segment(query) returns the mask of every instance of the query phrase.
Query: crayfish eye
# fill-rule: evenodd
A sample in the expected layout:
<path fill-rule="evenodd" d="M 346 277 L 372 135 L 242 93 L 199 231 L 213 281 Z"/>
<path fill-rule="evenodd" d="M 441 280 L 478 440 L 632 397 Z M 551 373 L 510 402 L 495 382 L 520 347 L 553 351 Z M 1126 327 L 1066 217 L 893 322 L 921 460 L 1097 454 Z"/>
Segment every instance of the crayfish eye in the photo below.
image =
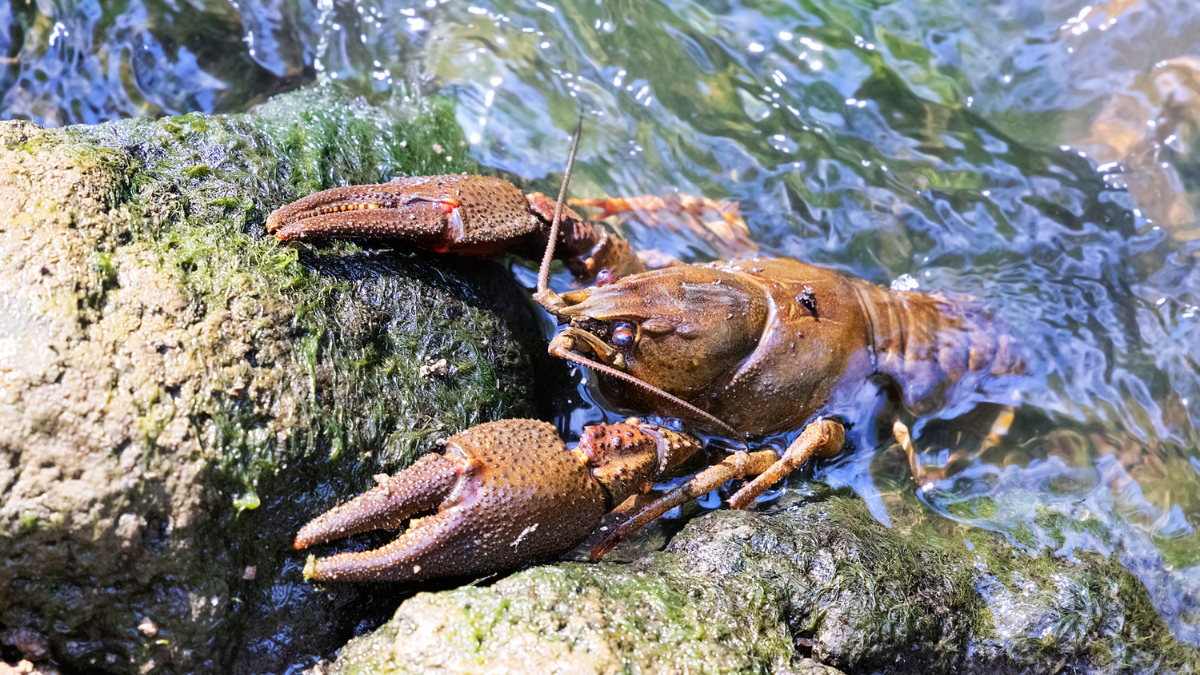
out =
<path fill-rule="evenodd" d="M 626 347 L 632 344 L 634 340 L 634 332 L 629 324 L 619 324 L 615 329 L 612 336 L 613 343 L 619 347 Z"/>

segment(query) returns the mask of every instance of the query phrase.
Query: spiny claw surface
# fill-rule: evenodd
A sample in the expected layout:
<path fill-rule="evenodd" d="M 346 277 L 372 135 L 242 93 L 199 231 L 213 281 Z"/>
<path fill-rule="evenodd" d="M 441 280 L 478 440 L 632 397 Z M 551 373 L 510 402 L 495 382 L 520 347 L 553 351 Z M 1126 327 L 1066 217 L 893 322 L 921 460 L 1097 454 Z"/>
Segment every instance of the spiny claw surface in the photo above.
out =
<path fill-rule="evenodd" d="M 316 193 L 276 210 L 267 218 L 267 229 L 282 241 L 343 238 L 362 240 L 397 240 L 435 251 L 471 255 L 492 255 L 521 243 L 540 228 L 539 220 L 530 210 L 526 197 L 512 183 L 494 178 L 451 174 L 439 176 L 402 178 L 385 184 L 335 188 Z"/>
<path fill-rule="evenodd" d="M 377 550 L 345 553 L 310 561 L 305 571 L 307 578 L 323 580 L 380 581 L 407 581 L 439 576 L 460 576 L 508 570 L 566 551 L 587 537 L 610 507 L 608 494 L 591 474 L 584 461 L 564 446 L 553 425 L 535 420 L 504 420 L 475 427 L 448 438 L 443 456 L 430 455 L 366 493 L 316 519 L 302 529 L 295 542 L 296 549 L 367 530 L 396 527 L 407 517 L 437 508 L 434 514 L 413 519 L 404 533 L 392 543 Z"/>
<path fill-rule="evenodd" d="M 373 530 L 398 528 L 412 515 L 437 508 L 450 494 L 459 476 L 455 463 L 440 455 L 430 454 L 422 457 L 404 472 L 383 480 L 376 487 L 353 500 L 329 511 L 304 526 L 296 536 L 294 547 L 299 549 Z"/>

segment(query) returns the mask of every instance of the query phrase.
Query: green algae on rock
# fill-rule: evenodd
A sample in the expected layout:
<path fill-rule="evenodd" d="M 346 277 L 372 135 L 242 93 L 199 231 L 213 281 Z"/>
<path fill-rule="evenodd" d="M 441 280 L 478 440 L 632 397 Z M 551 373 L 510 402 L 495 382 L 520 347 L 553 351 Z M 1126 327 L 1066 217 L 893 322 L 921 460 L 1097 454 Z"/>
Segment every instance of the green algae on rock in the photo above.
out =
<path fill-rule="evenodd" d="M 317 189 L 418 173 L 444 173 L 474 168 L 459 152 L 463 139 L 447 104 L 402 96 L 370 103 L 341 88 L 323 87 L 280 97 L 247 115 L 121 121 L 93 127 L 46 130 L 20 122 L 0 124 L 0 255 L 9 263 L 0 275 L 0 365 L 5 378 L 0 418 L 0 628 L 32 628 L 48 638 L 56 660 L 72 668 L 113 672 L 272 671 L 339 647 L 364 604 L 362 590 L 316 591 L 298 581 L 299 558 L 287 545 L 298 524 L 369 483 L 371 474 L 401 467 L 444 436 L 487 419 L 533 414 L 535 320 L 522 292 L 499 266 L 423 260 L 399 253 L 366 254 L 344 246 L 331 256 L 280 247 L 261 230 L 269 210 Z M 421 366 L 444 359 L 447 365 L 433 376 Z M 334 620 L 345 609 L 351 625 Z"/>
<path fill-rule="evenodd" d="M 488 588 L 466 587 L 437 594 L 422 593 L 402 604 L 392 621 L 372 635 L 351 642 L 336 662 L 334 672 L 345 674 L 447 672 L 582 673 L 659 672 L 663 673 L 770 672 L 768 667 L 788 665 L 795 650 L 765 581 L 744 577 L 721 584 L 682 569 L 639 571 L 608 564 L 565 563 L 528 570 L 505 579 Z"/>
<path fill-rule="evenodd" d="M 889 506 L 894 528 L 879 524 L 862 501 L 841 493 L 807 505 L 791 494 L 764 512 L 717 511 L 689 523 L 665 550 L 626 566 L 566 563 L 524 571 L 486 588 L 464 588 L 438 594 L 420 594 L 402 604 L 391 621 L 374 634 L 351 642 L 333 665 L 333 673 L 499 672 L 511 666 L 513 672 L 644 673 L 808 672 L 817 662 L 853 673 L 1050 673 L 1071 670 L 1100 673 L 1195 672 L 1200 659 L 1197 649 L 1176 641 L 1151 606 L 1142 584 L 1113 559 L 1077 551 L 1075 560 L 1030 552 L 989 531 L 968 528 L 931 513 L 909 493 Z"/>

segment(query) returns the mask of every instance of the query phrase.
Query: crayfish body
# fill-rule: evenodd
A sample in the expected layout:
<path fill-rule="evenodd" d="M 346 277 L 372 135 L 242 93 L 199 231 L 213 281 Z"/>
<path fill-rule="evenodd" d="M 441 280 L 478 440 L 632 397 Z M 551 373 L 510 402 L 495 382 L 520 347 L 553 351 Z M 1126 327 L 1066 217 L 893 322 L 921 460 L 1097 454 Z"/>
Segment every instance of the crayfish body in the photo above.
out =
<path fill-rule="evenodd" d="M 1011 338 L 978 305 L 941 296 L 885 289 L 865 281 L 789 259 L 757 258 L 697 265 L 677 264 L 649 271 L 622 238 L 566 208 L 561 231 L 550 222 L 555 204 L 540 194 L 523 195 L 512 185 L 496 179 L 456 175 L 396 180 L 385 185 L 338 188 L 313 195 L 272 213 L 266 225 L 282 241 L 340 238 L 406 243 L 434 251 L 483 256 L 550 248 L 580 279 L 606 278 L 599 285 L 558 294 L 541 285 L 534 299 L 566 325 L 550 343 L 550 353 L 597 371 L 600 392 L 614 406 L 678 418 L 691 427 L 741 439 L 804 429 L 780 457 L 773 449 L 732 453 L 627 520 L 593 550 L 593 559 L 671 507 L 703 495 L 732 478 L 757 476 L 729 500 L 733 508 L 744 508 L 769 487 L 811 458 L 836 456 L 845 440 L 845 419 L 862 421 L 865 402 L 890 398 L 916 416 L 970 399 L 985 380 L 1020 373 L 1024 364 Z M 551 425 L 529 420 L 507 420 L 481 425 L 449 438 L 443 455 L 429 455 L 377 487 L 305 525 L 296 539 L 297 549 L 372 529 L 397 528 L 412 518 L 406 533 L 384 548 L 310 561 L 306 574 L 315 579 L 404 580 L 505 571 L 558 555 L 584 541 L 607 512 L 672 473 L 701 447 L 697 440 L 632 418 L 624 424 L 587 427 L 577 448 L 568 450 Z M 906 427 L 897 420 L 896 434 L 909 455 L 915 478 L 920 472 Z M 607 212 L 637 207 L 637 199 L 601 202 Z M 740 222 L 734 208 L 716 208 L 726 224 Z M 680 209 L 687 212 L 720 204 L 693 199 Z"/>
<path fill-rule="evenodd" d="M 983 309 L 931 294 L 886 290 L 868 282 L 790 259 L 757 258 L 701 265 L 680 265 L 628 277 L 611 285 L 567 293 L 559 315 L 591 330 L 592 338 L 581 343 L 593 348 L 596 359 L 688 402 L 744 434 L 756 437 L 798 429 L 820 411 L 842 408 L 842 401 L 859 401 L 859 388 L 889 377 L 903 393 L 905 407 L 917 415 L 942 406 L 952 387 L 972 386 L 977 378 L 1003 375 L 1019 369 L 1020 361 L 1007 334 L 995 335 L 991 318 Z M 601 389 L 608 401 L 627 409 L 652 410 L 663 407 L 654 392 L 601 375 Z M 629 326 L 634 336 L 624 345 L 603 343 L 622 326 Z M 681 410 L 674 414 L 704 428 L 707 421 Z"/>

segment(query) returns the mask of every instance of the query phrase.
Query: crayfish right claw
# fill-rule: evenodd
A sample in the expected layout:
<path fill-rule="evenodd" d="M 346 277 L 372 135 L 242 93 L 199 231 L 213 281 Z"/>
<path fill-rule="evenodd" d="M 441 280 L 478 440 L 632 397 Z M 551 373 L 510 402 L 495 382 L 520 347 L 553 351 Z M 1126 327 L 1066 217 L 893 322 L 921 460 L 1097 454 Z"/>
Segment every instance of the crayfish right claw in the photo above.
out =
<path fill-rule="evenodd" d="M 330 511 L 302 528 L 294 544 L 298 548 L 374 529 L 399 527 L 408 517 L 437 509 L 432 515 L 412 519 L 406 531 L 392 543 L 377 550 L 344 553 L 310 560 L 304 571 L 309 579 L 364 581 L 410 581 L 441 576 L 462 576 L 511 570 L 569 550 L 592 532 L 608 509 L 608 497 L 585 465 L 559 438 L 553 425 L 533 420 L 504 420 L 475 427 L 448 438 L 444 455 L 427 455 L 409 468 L 349 502 Z"/>
<path fill-rule="evenodd" d="M 409 468 L 397 475 L 383 479 L 378 486 L 350 501 L 327 512 L 304 526 L 297 534 L 294 547 L 299 549 L 373 530 L 398 528 L 413 514 L 434 509 L 448 497 L 458 477 L 453 463 L 440 455 L 430 454 L 422 457 Z"/>

